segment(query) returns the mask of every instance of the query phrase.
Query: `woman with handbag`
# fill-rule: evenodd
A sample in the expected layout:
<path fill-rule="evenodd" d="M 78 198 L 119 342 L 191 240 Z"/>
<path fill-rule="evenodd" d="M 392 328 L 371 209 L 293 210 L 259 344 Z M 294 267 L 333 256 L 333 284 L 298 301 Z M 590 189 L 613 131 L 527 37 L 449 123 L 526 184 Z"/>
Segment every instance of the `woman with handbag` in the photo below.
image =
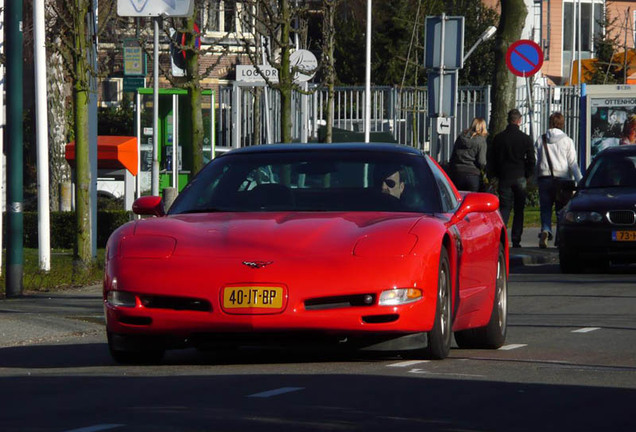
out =
<path fill-rule="evenodd" d="M 449 162 L 449 174 L 456 187 L 460 190 L 476 192 L 480 190 L 482 179 L 482 173 L 486 166 L 487 158 L 487 146 L 486 137 L 488 133 L 485 120 L 477 117 L 473 119 L 471 127 L 460 134 L 455 141 L 453 150 Z"/>
<path fill-rule="evenodd" d="M 577 163 L 575 146 L 572 139 L 563 132 L 565 120 L 564 116 L 559 112 L 554 112 L 549 119 L 549 130 L 535 142 L 534 148 L 536 159 L 536 171 L 539 194 L 541 229 L 539 236 L 539 247 L 546 248 L 548 240 L 553 238 L 551 227 L 552 212 L 553 206 L 557 217 L 557 228 L 559 222 L 560 212 L 573 192 L 574 181 L 579 182 L 582 176 Z M 571 186 L 566 186 L 569 181 Z M 559 244 L 555 240 L 555 245 Z"/>

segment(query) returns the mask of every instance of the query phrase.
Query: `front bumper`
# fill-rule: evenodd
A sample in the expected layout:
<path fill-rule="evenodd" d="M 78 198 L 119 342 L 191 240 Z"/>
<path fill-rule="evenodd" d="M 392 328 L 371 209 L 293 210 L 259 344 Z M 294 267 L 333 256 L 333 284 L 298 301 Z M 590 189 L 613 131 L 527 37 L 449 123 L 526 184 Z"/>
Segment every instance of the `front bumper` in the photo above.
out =
<path fill-rule="evenodd" d="M 561 252 L 584 259 L 602 259 L 609 260 L 615 263 L 636 263 L 636 241 L 612 241 L 612 231 L 625 230 L 632 231 L 636 230 L 635 228 L 631 227 L 630 228 L 606 225 L 597 226 L 588 224 L 584 225 L 562 224 L 559 229 L 559 248 Z"/>

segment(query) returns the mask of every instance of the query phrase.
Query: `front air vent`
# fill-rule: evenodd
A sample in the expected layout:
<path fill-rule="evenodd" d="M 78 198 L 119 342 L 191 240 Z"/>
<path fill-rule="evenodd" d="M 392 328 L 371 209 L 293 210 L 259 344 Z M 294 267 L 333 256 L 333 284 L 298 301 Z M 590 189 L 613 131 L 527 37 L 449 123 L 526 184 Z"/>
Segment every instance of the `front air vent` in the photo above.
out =
<path fill-rule="evenodd" d="M 373 294 L 360 294 L 358 295 L 338 296 L 315 298 L 306 300 L 304 303 L 306 310 L 320 310 L 354 307 L 361 307 L 375 305 L 376 296 Z"/>
<path fill-rule="evenodd" d="M 143 306 L 150 309 L 167 309 L 181 311 L 199 311 L 208 312 L 212 310 L 210 302 L 206 300 L 193 298 L 181 297 L 159 296 L 140 296 L 140 299 Z"/>
<path fill-rule="evenodd" d="M 399 316 L 398 314 L 382 314 L 384 315 L 379 315 L 363 316 L 362 318 L 363 322 L 370 324 L 377 324 L 393 322 L 398 320 Z"/>
<path fill-rule="evenodd" d="M 616 225 L 634 225 L 636 220 L 635 212 L 631 210 L 615 210 L 607 212 L 607 217 L 611 224 Z"/>
<path fill-rule="evenodd" d="M 141 326 L 147 326 L 152 324 L 152 319 L 149 317 L 126 316 L 125 316 L 121 316 L 117 319 L 123 324 Z"/>

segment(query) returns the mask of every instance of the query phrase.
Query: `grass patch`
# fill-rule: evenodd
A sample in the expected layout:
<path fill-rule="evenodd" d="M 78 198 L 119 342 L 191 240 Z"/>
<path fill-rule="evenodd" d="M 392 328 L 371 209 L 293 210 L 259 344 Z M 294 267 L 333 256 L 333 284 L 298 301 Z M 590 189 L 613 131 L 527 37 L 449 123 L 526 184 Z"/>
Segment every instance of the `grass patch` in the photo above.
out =
<path fill-rule="evenodd" d="M 60 249 L 51 250 L 51 269 L 47 272 L 40 270 L 38 250 L 33 248 L 23 248 L 23 292 L 48 292 L 89 285 L 99 284 L 103 279 L 104 249 L 97 249 L 97 261 L 94 266 L 85 270 L 79 270 L 74 263 L 72 250 Z M 2 272 L 0 279 L 0 298 L 6 294 L 6 255 L 3 253 Z"/>

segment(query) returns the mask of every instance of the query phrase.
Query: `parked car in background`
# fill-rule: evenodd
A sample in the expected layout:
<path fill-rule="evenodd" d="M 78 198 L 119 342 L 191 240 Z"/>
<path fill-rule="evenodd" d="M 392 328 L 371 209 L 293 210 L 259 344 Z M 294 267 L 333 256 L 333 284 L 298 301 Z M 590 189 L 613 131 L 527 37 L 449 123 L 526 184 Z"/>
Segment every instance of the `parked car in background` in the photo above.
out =
<path fill-rule="evenodd" d="M 103 295 L 110 352 L 118 362 L 158 361 L 166 349 L 193 346 L 201 349 L 264 344 L 318 346 L 323 343 L 343 347 L 409 352 L 420 357 L 442 359 L 449 354 L 453 332 L 460 347 L 499 348 L 505 341 L 507 321 L 508 242 L 495 195 L 480 193 L 460 194 L 435 161 L 414 148 L 390 144 L 287 144 L 254 146 L 231 151 L 213 160 L 186 186 L 166 214 L 160 197 L 140 197 L 132 208 L 138 214 L 156 216 L 130 222 L 113 233 L 107 244 Z"/>
<path fill-rule="evenodd" d="M 605 270 L 612 264 L 623 264 L 636 263 L 636 145 L 624 145 L 605 149 L 595 157 L 577 188 L 577 192 L 565 208 L 558 232 L 560 265 L 563 272 L 574 273 L 590 268 Z"/>

